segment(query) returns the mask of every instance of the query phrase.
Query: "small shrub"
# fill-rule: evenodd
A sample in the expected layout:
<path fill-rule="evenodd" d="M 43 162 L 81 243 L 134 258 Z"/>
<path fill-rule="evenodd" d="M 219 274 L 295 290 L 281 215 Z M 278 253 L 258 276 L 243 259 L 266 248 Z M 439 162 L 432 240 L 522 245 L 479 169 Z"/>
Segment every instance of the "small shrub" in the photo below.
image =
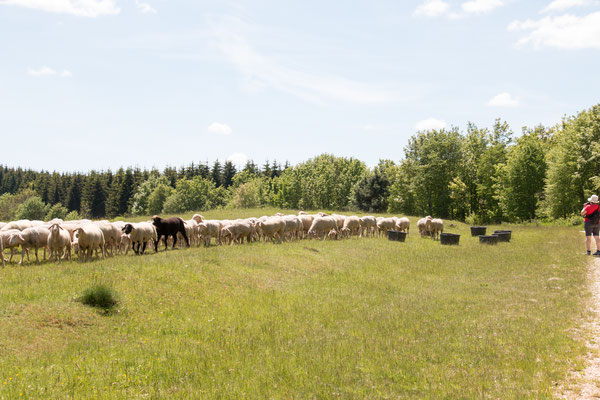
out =
<path fill-rule="evenodd" d="M 65 220 L 69 210 L 60 203 L 56 203 L 55 205 L 51 207 L 47 215 L 46 216 L 46 220 L 51 220 L 57 218 Z"/>
<path fill-rule="evenodd" d="M 67 221 L 77 220 L 81 219 L 81 217 L 80 215 L 76 210 L 69 212 L 64 219 Z"/>
<path fill-rule="evenodd" d="M 44 219 L 48 212 L 49 208 L 38 196 L 34 196 L 29 198 L 24 202 L 18 206 L 16 214 L 16 219 L 21 219 L 40 220 Z"/>
<path fill-rule="evenodd" d="M 77 300 L 82 303 L 89 306 L 103 309 L 105 311 L 109 311 L 118 304 L 117 297 L 113 289 L 106 285 L 102 284 L 96 284 L 91 287 L 87 288 L 84 292 Z"/>

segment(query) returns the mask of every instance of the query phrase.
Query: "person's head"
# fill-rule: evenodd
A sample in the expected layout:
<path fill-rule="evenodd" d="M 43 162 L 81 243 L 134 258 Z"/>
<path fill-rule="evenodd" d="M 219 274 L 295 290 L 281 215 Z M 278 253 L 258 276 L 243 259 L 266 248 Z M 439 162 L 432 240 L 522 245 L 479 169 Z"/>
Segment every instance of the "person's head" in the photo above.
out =
<path fill-rule="evenodd" d="M 598 195 L 595 195 L 595 194 L 591 196 L 588 200 L 588 202 L 597 204 L 599 203 L 599 199 Z"/>

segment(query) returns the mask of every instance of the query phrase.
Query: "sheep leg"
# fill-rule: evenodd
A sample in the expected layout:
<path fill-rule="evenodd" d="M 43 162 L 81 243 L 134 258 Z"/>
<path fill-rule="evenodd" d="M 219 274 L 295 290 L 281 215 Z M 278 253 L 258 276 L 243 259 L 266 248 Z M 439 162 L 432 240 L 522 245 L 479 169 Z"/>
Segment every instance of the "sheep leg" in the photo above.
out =
<path fill-rule="evenodd" d="M 173 234 L 175 235 L 172 235 L 173 239 L 173 244 L 172 249 L 176 249 L 175 248 L 177 241 L 177 234 Z"/>
<path fill-rule="evenodd" d="M 22 245 L 21 259 L 19 263 L 21 265 L 23 263 L 25 251 L 25 247 L 23 246 Z M 28 256 L 28 262 L 29 260 L 29 254 L 27 254 Z"/>
<path fill-rule="evenodd" d="M 147 242 L 144 242 L 143 245 L 141 253 L 143 255 L 145 251 L 147 244 Z"/>

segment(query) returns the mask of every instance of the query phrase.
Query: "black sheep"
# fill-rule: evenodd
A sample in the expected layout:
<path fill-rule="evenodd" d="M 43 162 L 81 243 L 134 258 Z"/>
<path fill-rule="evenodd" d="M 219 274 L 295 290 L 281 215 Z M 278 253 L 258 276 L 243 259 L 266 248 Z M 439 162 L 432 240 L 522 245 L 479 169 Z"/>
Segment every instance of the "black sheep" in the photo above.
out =
<path fill-rule="evenodd" d="M 158 216 L 152 216 L 152 224 L 156 227 L 157 233 L 157 240 L 155 248 L 158 252 L 158 245 L 163 235 L 165 238 L 165 251 L 168 247 L 167 242 L 169 236 L 173 236 L 173 248 L 174 250 L 177 240 L 177 233 L 181 233 L 186 242 L 188 248 L 190 246 L 189 241 L 185 229 L 184 221 L 178 217 L 174 217 L 163 219 Z"/>

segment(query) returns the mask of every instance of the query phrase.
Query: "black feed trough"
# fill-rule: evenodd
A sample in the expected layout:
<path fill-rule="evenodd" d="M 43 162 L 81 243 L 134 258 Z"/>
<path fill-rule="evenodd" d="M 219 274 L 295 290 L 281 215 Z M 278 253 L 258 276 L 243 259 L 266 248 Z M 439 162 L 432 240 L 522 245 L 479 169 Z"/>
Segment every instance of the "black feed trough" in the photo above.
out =
<path fill-rule="evenodd" d="M 472 226 L 470 227 L 471 231 L 471 235 L 474 236 L 486 235 L 486 231 L 487 227 L 485 226 Z"/>
<path fill-rule="evenodd" d="M 479 238 L 479 242 L 482 244 L 487 244 L 494 245 L 498 243 L 498 236 L 494 235 L 480 235 Z"/>
<path fill-rule="evenodd" d="M 441 233 L 440 236 L 440 243 L 443 245 L 457 245 L 459 244 L 460 234 L 446 233 Z"/>
<path fill-rule="evenodd" d="M 498 230 L 494 231 L 494 234 L 502 233 L 503 234 L 508 234 L 508 241 L 509 239 L 509 242 L 512 237 L 512 231 L 510 230 Z"/>
<path fill-rule="evenodd" d="M 394 230 L 387 230 L 387 234 L 388 240 L 395 241 L 404 242 L 406 237 L 407 233 L 405 232 Z"/>
<path fill-rule="evenodd" d="M 510 242 L 511 238 L 511 232 L 507 232 L 497 231 L 492 235 L 498 237 L 498 241 L 501 242 Z"/>

